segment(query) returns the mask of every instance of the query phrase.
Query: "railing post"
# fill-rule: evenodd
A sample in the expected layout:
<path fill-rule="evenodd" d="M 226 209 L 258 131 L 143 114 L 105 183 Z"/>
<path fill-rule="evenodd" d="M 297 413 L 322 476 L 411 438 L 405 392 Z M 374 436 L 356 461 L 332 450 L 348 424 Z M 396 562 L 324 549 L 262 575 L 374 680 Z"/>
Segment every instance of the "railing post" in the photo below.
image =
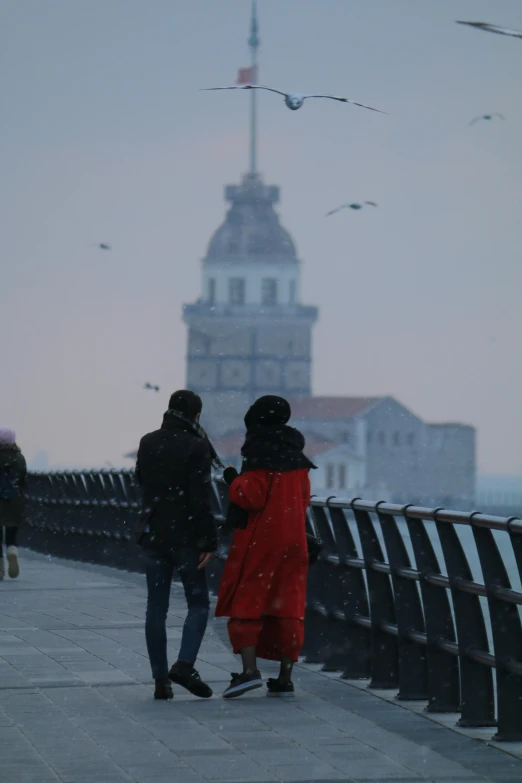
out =
<path fill-rule="evenodd" d="M 371 643 L 370 630 L 356 622 L 358 618 L 369 618 L 370 614 L 366 589 L 362 570 L 349 565 L 348 559 L 358 559 L 359 555 L 343 508 L 329 507 L 330 514 L 336 542 L 341 571 L 341 582 L 343 606 L 347 630 L 347 639 L 346 660 L 342 679 L 369 679 L 371 672 Z"/>
<path fill-rule="evenodd" d="M 460 712 L 460 693 L 459 662 L 457 657 L 441 649 L 436 645 L 439 638 L 455 641 L 455 634 L 449 599 L 447 591 L 426 581 L 426 576 L 440 574 L 440 567 L 434 550 L 422 519 L 408 519 L 406 507 L 405 516 L 409 531 L 417 567 L 421 575 L 420 586 L 423 604 L 427 638 L 428 682 L 429 699 L 426 711 L 439 713 Z"/>
<path fill-rule="evenodd" d="M 328 636 L 322 640 L 322 644 L 317 656 L 323 663 L 322 671 L 333 671 L 344 670 L 347 662 L 346 649 L 346 632 L 345 623 L 339 620 L 336 615 L 342 613 L 344 616 L 342 601 L 342 578 L 335 540 L 325 510 L 322 506 L 315 506 L 314 511 L 314 519 L 318 534 L 324 544 L 321 558 L 313 567 L 317 572 L 318 602 L 325 608 L 328 621 Z"/>
<path fill-rule="evenodd" d="M 410 631 L 424 632 L 424 620 L 416 583 L 401 576 L 397 571 L 402 567 L 411 568 L 410 560 L 393 514 L 383 514 L 377 506 L 377 514 L 380 522 L 389 561 L 395 601 L 395 609 L 399 634 L 398 638 L 399 652 L 399 692 L 397 696 L 398 700 L 428 700 L 427 662 L 425 649 L 410 639 L 408 635 Z"/>
<path fill-rule="evenodd" d="M 501 598 L 497 593 L 497 588 L 511 589 L 511 584 L 491 529 L 475 526 L 472 515 L 471 520 L 473 533 L 477 547 L 485 583 L 491 623 L 496 664 L 497 706 L 498 730 L 494 738 L 498 741 L 522 741 L 522 677 L 518 674 L 510 672 L 506 666 L 510 661 L 519 658 L 522 651 L 522 632 L 518 606 Z"/>
<path fill-rule="evenodd" d="M 376 689 L 393 689 L 398 687 L 398 642 L 396 638 L 382 629 L 384 623 L 395 624 L 396 620 L 393 596 L 389 576 L 384 573 L 379 573 L 372 568 L 373 562 L 384 562 L 382 549 L 369 513 L 358 509 L 354 506 L 354 514 L 358 529 L 365 563 L 369 595 L 371 622 L 371 645 L 372 649 L 371 668 L 371 681 L 368 687 Z"/>
<path fill-rule="evenodd" d="M 322 556 L 321 552 L 319 560 L 309 572 L 307 584 L 307 594 L 305 616 L 305 634 L 303 647 L 301 653 L 305 658 L 305 662 L 312 663 L 322 662 L 320 655 L 324 642 L 328 637 L 329 625 L 325 607 L 320 603 L 321 587 L 318 566 Z M 310 512 L 308 510 L 306 520 L 306 532 L 314 535 L 318 534 Z"/>
<path fill-rule="evenodd" d="M 468 650 L 476 649 L 486 651 L 490 650 L 479 596 L 459 590 L 458 580 L 472 581 L 472 574 L 461 543 L 453 524 L 439 521 L 435 513 L 435 520 L 450 582 L 459 651 L 461 683 L 461 718 L 456 724 L 463 727 L 496 726 L 494 703 L 492 671 L 489 667 L 473 660 L 468 655 Z"/>

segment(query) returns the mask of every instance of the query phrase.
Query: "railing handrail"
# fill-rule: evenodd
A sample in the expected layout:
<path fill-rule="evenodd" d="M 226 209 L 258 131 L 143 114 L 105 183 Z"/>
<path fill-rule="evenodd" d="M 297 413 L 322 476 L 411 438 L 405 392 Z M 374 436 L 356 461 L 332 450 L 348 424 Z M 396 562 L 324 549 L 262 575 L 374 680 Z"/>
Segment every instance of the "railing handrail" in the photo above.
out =
<path fill-rule="evenodd" d="M 366 511 L 372 513 L 378 512 L 417 519 L 449 522 L 455 524 L 470 525 L 474 524 L 493 529 L 509 531 L 511 526 L 515 526 L 518 532 L 522 532 L 522 518 L 516 517 L 501 517 L 487 514 L 477 511 L 471 511 L 467 512 L 450 510 L 441 507 L 433 508 L 418 506 L 411 504 L 394 504 L 382 501 L 367 500 L 357 497 L 351 499 L 332 496 L 327 497 L 313 496 L 312 505 L 327 508 L 337 508 Z"/>
<path fill-rule="evenodd" d="M 407 503 L 403 504 L 389 503 L 384 500 L 374 500 L 357 497 L 352 498 L 332 496 L 313 496 L 312 503 L 313 507 L 338 508 L 349 510 L 359 510 L 374 513 L 378 512 L 415 519 L 438 521 L 466 525 L 475 525 L 491 529 L 502 530 L 509 532 L 511 530 L 522 533 L 522 518 L 516 516 L 502 517 L 483 513 L 475 510 L 469 511 L 452 510 L 441 507 L 430 508 Z M 59 477 L 87 475 L 91 476 L 103 474 L 134 476 L 134 470 L 127 469 L 103 468 L 99 470 L 93 469 L 60 471 L 60 470 L 44 472 L 34 471 L 29 473 L 29 477 L 34 476 Z"/>

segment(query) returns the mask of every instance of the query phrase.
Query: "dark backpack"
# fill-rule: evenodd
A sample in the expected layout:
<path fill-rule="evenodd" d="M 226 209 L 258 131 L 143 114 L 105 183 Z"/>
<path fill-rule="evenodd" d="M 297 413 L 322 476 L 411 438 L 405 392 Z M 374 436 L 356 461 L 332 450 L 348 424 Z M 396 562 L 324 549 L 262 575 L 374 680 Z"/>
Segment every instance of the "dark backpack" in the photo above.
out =
<path fill-rule="evenodd" d="M 18 469 L 13 465 L 8 465 L 0 468 L 0 501 L 9 501 L 18 498 L 20 494 L 20 479 Z"/>

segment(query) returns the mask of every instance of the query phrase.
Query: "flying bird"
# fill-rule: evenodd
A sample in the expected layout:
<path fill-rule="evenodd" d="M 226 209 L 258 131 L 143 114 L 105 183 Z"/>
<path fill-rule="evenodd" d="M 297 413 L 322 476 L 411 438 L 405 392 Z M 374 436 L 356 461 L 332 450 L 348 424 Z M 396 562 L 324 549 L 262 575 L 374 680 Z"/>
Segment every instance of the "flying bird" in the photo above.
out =
<path fill-rule="evenodd" d="M 503 120 L 505 120 L 505 118 L 502 114 L 496 113 L 494 114 L 486 114 L 475 117 L 469 124 L 469 126 L 473 125 L 477 122 L 481 120 L 486 120 L 491 121 L 494 117 L 498 117 Z"/>
<path fill-rule="evenodd" d="M 517 38 L 522 38 L 522 31 L 519 31 L 483 22 L 474 22 L 457 20 L 456 23 L 473 27 L 489 32 Z"/>
<path fill-rule="evenodd" d="M 387 113 L 380 110 L 357 102 L 351 99 L 330 95 L 319 95 L 305 94 L 294 92 L 287 93 L 278 89 L 260 85 L 238 85 L 223 87 L 204 88 L 204 90 L 210 91 L 215 90 L 248 89 L 258 89 L 267 90 L 278 94 L 284 96 L 284 102 L 288 108 L 295 111 L 301 107 L 306 99 L 311 98 L 325 98 L 348 103 L 364 108 L 381 113 Z"/>
<path fill-rule="evenodd" d="M 360 210 L 365 205 L 370 205 L 375 207 L 379 206 L 375 202 L 371 201 L 366 201 L 362 203 L 354 203 L 344 204 L 326 213 L 326 217 L 332 215 L 344 209 L 349 208 L 355 210 Z"/>
<path fill-rule="evenodd" d="M 106 251 L 108 251 L 112 249 L 110 245 L 107 243 L 97 243 L 93 246 L 95 246 L 99 249 Z"/>
<path fill-rule="evenodd" d="M 148 390 L 152 390 L 158 392 L 160 391 L 160 387 L 158 385 L 154 385 L 147 382 L 144 386 L 144 389 Z"/>

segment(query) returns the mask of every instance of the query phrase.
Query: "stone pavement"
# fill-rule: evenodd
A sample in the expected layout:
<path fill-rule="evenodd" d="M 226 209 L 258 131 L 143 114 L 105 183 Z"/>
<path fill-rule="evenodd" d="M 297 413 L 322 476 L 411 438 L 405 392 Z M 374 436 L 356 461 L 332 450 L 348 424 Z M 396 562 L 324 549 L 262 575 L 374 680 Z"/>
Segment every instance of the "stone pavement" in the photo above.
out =
<path fill-rule="evenodd" d="M 484 743 L 455 732 L 341 680 L 319 673 L 316 667 L 298 666 L 294 679 L 299 692 L 291 703 L 265 698 L 262 690 L 233 701 L 195 699 L 178 687 L 173 702 L 154 702 L 143 631 L 145 597 L 144 576 L 59 560 L 24 551 L 19 580 L 0 582 L 0 782 L 5 783 L 204 783 L 271 783 L 278 781 L 329 783 L 333 781 L 385 783 L 514 783 L 522 780 L 522 761 Z M 223 623 L 212 621 L 202 650 L 199 670 L 219 695 L 239 663 L 226 647 Z M 174 587 L 168 632 L 173 660 L 185 611 L 178 586 Z M 266 663 L 262 671 L 268 675 L 277 667 Z"/>

